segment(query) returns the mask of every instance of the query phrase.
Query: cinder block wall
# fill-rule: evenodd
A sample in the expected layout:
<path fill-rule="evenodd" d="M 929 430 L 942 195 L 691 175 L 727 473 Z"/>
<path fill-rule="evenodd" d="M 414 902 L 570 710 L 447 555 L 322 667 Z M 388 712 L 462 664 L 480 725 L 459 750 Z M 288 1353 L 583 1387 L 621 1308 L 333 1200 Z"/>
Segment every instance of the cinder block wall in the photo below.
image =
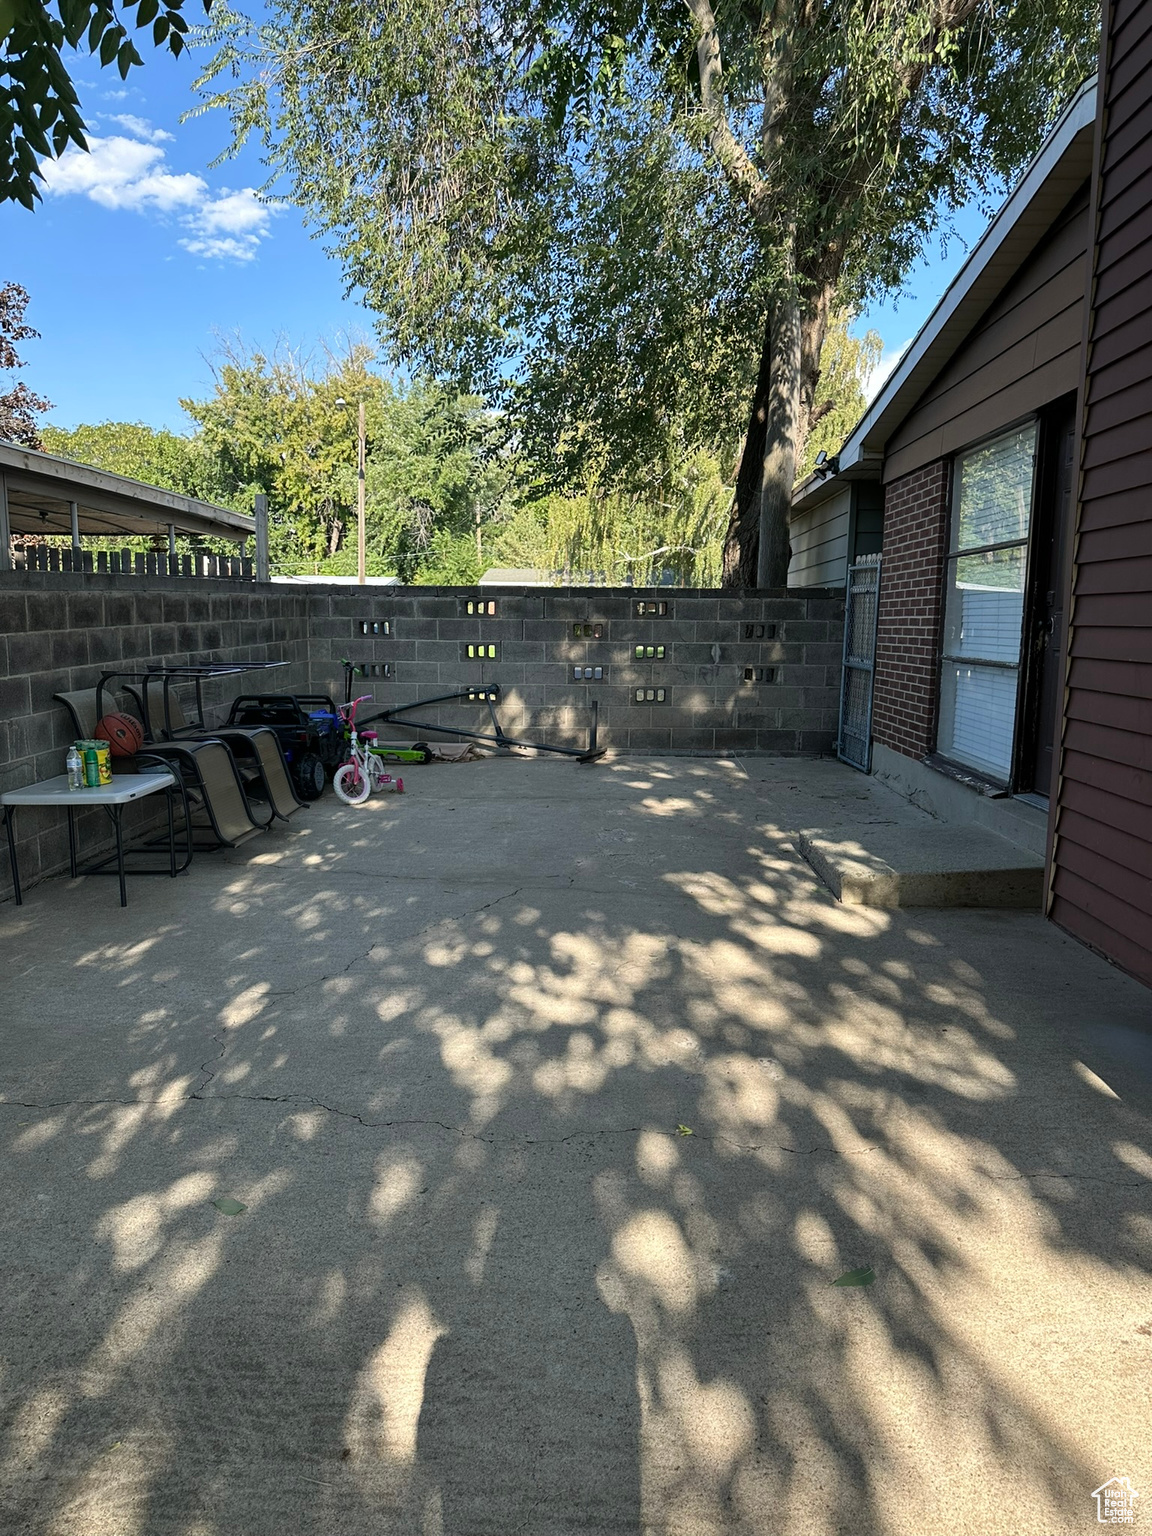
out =
<path fill-rule="evenodd" d="M 712 590 L 667 589 L 377 588 L 316 590 L 311 599 L 313 690 L 343 697 L 342 657 L 381 671 L 357 679 L 356 688 L 386 707 L 482 684 L 501 685 L 500 723 L 508 733 L 577 745 L 587 740 L 590 700 L 598 699 L 601 743 L 632 751 L 819 753 L 831 751 L 837 727 L 842 639 L 843 595 L 823 589 L 729 597 Z M 486 708 L 455 704 L 421 713 L 437 723 L 489 730 Z M 484 654 L 470 658 L 470 645 Z"/>
<path fill-rule="evenodd" d="M 237 691 L 321 691 L 343 699 L 342 657 L 379 671 L 356 679 L 356 689 L 392 706 L 481 684 L 501 684 L 500 719 L 507 733 L 566 744 L 586 743 L 592 698 L 600 700 L 600 743 L 632 751 L 818 753 L 831 751 L 836 729 L 842 640 L 842 594 L 821 589 L 740 597 L 683 589 L 473 589 L 292 586 L 14 571 L 0 575 L 0 791 L 60 774 L 74 727 L 54 693 L 94 687 L 102 672 L 142 670 L 149 663 L 289 661 L 283 670 L 220 679 L 204 687 L 209 724 L 216 722 Z M 28 882 L 67 867 L 66 823 L 52 811 L 24 808 L 17 814 L 22 877 Z M 447 726 L 490 728 L 485 707 L 451 704 L 424 715 Z M 108 829 L 101 810 L 92 810 L 81 823 L 82 851 L 102 847 Z M 398 740 L 428 734 L 388 727 L 385 734 Z M 484 657 L 468 655 L 468 646 L 484 647 Z"/>
<path fill-rule="evenodd" d="M 52 695 L 94 687 L 104 671 L 141 669 L 152 662 L 183 663 L 217 661 L 289 660 L 293 665 L 275 671 L 261 687 L 306 688 L 308 684 L 308 596 L 281 586 L 259 587 L 235 581 L 154 580 L 33 572 L 0 575 L 0 792 L 63 773 L 66 751 L 75 734 L 69 715 Z M 26 882 L 68 866 L 66 819 L 52 811 L 26 807 L 17 812 L 21 877 Z M 81 852 L 104 844 L 108 818 L 95 808 L 80 819 Z M 205 685 L 205 703 L 216 708 L 237 691 L 242 679 L 228 678 Z M 137 824 L 142 807 L 126 812 L 126 826 Z"/>

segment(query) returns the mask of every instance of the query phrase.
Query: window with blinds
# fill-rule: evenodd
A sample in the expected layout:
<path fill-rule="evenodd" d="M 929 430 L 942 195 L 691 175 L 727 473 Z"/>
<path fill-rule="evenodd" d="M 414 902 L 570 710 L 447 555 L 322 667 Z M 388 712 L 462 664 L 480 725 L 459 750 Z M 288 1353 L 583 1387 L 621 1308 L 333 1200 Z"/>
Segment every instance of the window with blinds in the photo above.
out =
<path fill-rule="evenodd" d="M 947 561 L 945 612 L 937 750 L 943 755 L 1005 783 L 1011 778 L 1020 665 L 1028 543 L 1032 504 L 1036 429 L 1034 421 L 963 455 L 956 462 L 950 547 Z"/>

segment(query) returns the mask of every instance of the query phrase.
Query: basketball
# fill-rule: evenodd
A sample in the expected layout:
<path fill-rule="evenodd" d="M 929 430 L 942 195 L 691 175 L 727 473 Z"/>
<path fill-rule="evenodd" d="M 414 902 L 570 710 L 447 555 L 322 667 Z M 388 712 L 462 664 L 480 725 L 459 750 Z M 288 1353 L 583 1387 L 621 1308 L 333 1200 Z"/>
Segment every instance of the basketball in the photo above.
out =
<path fill-rule="evenodd" d="M 96 726 L 95 737 L 108 742 L 112 757 L 131 757 L 143 746 L 144 734 L 142 723 L 130 714 L 115 712 L 104 716 Z"/>

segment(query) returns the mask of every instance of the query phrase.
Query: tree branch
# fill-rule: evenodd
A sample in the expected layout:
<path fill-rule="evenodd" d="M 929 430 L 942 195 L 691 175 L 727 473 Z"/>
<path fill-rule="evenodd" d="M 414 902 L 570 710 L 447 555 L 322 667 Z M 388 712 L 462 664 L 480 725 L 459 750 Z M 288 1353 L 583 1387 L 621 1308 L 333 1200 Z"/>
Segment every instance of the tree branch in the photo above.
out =
<path fill-rule="evenodd" d="M 764 181 L 744 147 L 732 132 L 726 109 L 721 55 L 717 24 L 710 0 L 686 0 L 698 32 L 697 53 L 700 81 L 700 100 L 703 114 L 708 124 L 708 141 L 728 180 L 753 214 L 757 217 L 766 191 Z"/>

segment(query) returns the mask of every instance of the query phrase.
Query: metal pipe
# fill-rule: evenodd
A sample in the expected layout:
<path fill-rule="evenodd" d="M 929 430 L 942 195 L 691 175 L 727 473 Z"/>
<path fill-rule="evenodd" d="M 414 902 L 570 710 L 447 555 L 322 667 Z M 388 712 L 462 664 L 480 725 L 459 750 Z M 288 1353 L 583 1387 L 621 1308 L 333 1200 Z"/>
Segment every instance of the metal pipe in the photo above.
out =
<path fill-rule="evenodd" d="M 79 550 L 81 546 L 78 515 L 78 503 L 73 499 L 69 504 L 71 528 L 71 542 L 73 550 Z"/>
<path fill-rule="evenodd" d="M 175 559 L 177 551 L 176 546 L 176 532 L 175 525 L 170 523 L 168 526 L 168 550 L 170 559 Z"/>
<path fill-rule="evenodd" d="M 504 732 L 496 715 L 494 705 L 500 698 L 500 686 L 495 684 L 482 684 L 453 693 L 382 710 L 362 718 L 362 726 L 377 721 L 396 724 L 416 732 L 429 732 L 489 743 L 502 748 L 515 747 L 565 756 L 584 762 L 593 761 L 603 756 L 607 749 L 598 747 L 598 700 L 591 700 L 592 718 L 588 746 L 584 748 L 563 747 L 508 736 Z M 422 720 L 408 720 L 399 718 L 413 710 L 430 707 L 455 700 L 486 703 L 494 726 L 494 734 L 473 731 L 460 727 L 449 727 Z"/>

